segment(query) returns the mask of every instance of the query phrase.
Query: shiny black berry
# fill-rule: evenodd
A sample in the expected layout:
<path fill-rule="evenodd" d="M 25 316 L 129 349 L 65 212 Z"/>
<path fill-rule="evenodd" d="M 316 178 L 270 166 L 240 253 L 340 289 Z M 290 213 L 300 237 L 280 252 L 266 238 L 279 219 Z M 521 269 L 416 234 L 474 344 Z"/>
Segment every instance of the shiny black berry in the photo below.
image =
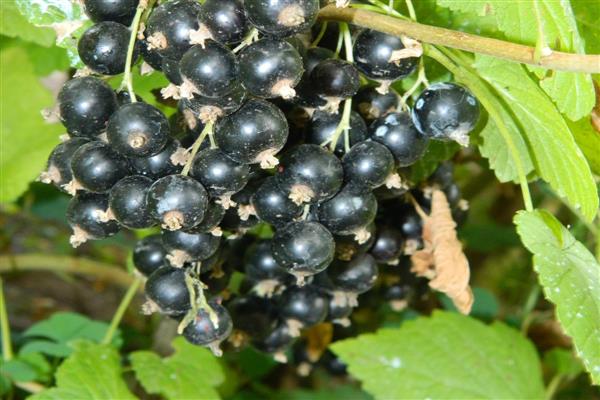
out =
<path fill-rule="evenodd" d="M 377 210 L 377 202 L 373 194 L 362 190 L 358 190 L 350 185 L 347 185 L 335 196 L 329 200 L 319 205 L 318 212 L 319 221 L 328 229 L 332 232 L 338 234 L 347 234 L 356 233 L 358 243 L 369 239 L 363 232 L 366 227 L 374 220 Z"/>
<path fill-rule="evenodd" d="M 218 235 L 221 233 L 218 227 L 223 219 L 225 214 L 225 210 L 221 204 L 214 200 L 210 200 L 204 214 L 204 217 L 201 222 L 192 229 L 193 232 L 198 233 L 207 233 L 209 232 L 214 235 Z"/>
<path fill-rule="evenodd" d="M 155 234 L 146 237 L 136 242 L 133 251 L 133 263 L 136 269 L 145 276 L 148 276 L 161 267 L 168 265 L 166 260 L 167 252 L 162 241 L 161 235 Z"/>
<path fill-rule="evenodd" d="M 263 240 L 250 248 L 246 255 L 244 267 L 247 278 L 255 281 L 268 280 L 282 280 L 287 276 L 287 271 L 279 265 L 272 254 L 271 241 L 269 240 Z"/>
<path fill-rule="evenodd" d="M 108 84 L 98 78 L 90 77 L 74 78 L 67 82 L 63 87 L 58 95 L 58 99 L 61 121 L 71 136 L 81 136 L 95 139 L 106 127 L 108 121 L 113 112 L 117 109 L 117 100 L 115 94 Z"/>
<path fill-rule="evenodd" d="M 179 230 L 177 231 L 163 231 L 162 235 L 163 243 L 169 253 L 167 257 L 171 265 L 178 267 L 182 267 L 185 263 L 205 260 L 212 256 L 218 249 L 220 242 L 220 238 L 209 233 L 190 233 Z"/>
<path fill-rule="evenodd" d="M 199 31 L 202 32 L 206 31 L 205 35 L 218 42 L 225 44 L 234 44 L 242 41 L 247 33 L 249 28 L 243 6 L 243 0 L 206 0 L 203 4 L 199 17 L 200 23 Z"/>
<path fill-rule="evenodd" d="M 325 269 L 330 264 L 334 257 L 335 245 L 332 235 L 324 226 L 316 222 L 312 222 L 300 221 L 291 223 L 276 232 L 273 238 L 272 245 L 273 256 L 278 263 L 290 273 L 294 275 L 298 278 L 298 283 L 302 284 L 306 276 L 313 275 Z"/>
<path fill-rule="evenodd" d="M 303 70 L 302 58 L 296 49 L 286 41 L 264 38 L 243 49 L 239 56 L 240 77 L 245 88 L 252 94 L 259 97 L 268 98 L 281 97 L 285 99 L 293 98 L 296 94 L 293 88 L 297 85 L 302 76 Z"/>
<path fill-rule="evenodd" d="M 273 354 L 276 360 L 282 362 L 286 362 L 287 358 L 284 353 L 294 342 L 295 338 L 291 333 L 287 324 L 283 323 L 279 323 L 270 329 L 263 335 L 253 338 L 252 345 L 257 348 L 257 349 L 266 353 Z"/>
<path fill-rule="evenodd" d="M 102 239 L 113 235 L 119 231 L 119 226 L 117 222 L 113 220 L 108 220 L 104 218 L 106 212 L 108 208 L 108 195 L 104 194 L 86 193 L 80 193 L 71 199 L 67 208 L 66 217 L 67 221 L 73 230 L 73 234 L 70 239 L 70 242 L 73 247 L 77 247 L 88 240 Z"/>
<path fill-rule="evenodd" d="M 353 146 L 348 153 L 344 156 L 342 160 L 346 181 L 355 186 L 371 190 L 384 184 L 394 170 L 394 158 L 391 152 L 383 145 L 374 141 L 364 141 Z"/>
<path fill-rule="evenodd" d="M 374 86 L 364 86 L 359 90 L 357 94 L 353 99 L 352 107 L 366 120 L 371 121 L 396 111 L 399 99 L 397 94 L 395 92 L 391 91 L 385 94 L 380 94 Z"/>
<path fill-rule="evenodd" d="M 148 312 L 159 311 L 164 314 L 174 316 L 181 315 L 187 312 L 190 308 L 190 296 L 185 277 L 186 272 L 183 269 L 166 266 L 158 269 L 151 274 L 145 284 L 145 293 L 148 299 L 154 303 L 149 308 Z"/>
<path fill-rule="evenodd" d="M 217 300 L 213 299 L 208 301 L 208 305 L 211 309 L 212 313 L 203 308 L 199 308 L 194 320 L 183 330 L 183 335 L 186 340 L 192 344 L 204 346 L 208 347 L 215 355 L 220 356 L 222 352 L 219 347 L 220 343 L 230 335 L 233 327 L 231 318 L 227 309 L 220 304 Z"/>
<path fill-rule="evenodd" d="M 293 286 L 287 289 L 282 295 L 278 305 L 280 316 L 288 325 L 293 334 L 296 333 L 299 335 L 298 329 L 304 327 L 309 327 L 324 321 L 327 315 L 328 309 L 328 298 L 312 285 L 306 285 L 302 287 Z"/>
<path fill-rule="evenodd" d="M 348 301 L 340 301 L 334 296 L 330 296 L 329 299 L 328 309 L 328 313 L 326 319 L 331 322 L 342 326 L 348 326 L 352 323 L 349 318 L 353 312 L 353 308 Z"/>
<path fill-rule="evenodd" d="M 108 21 L 97 23 L 85 31 L 79 40 L 78 45 L 78 54 L 85 65 L 95 72 L 105 75 L 117 75 L 124 71 L 130 38 L 131 32 L 127 27 L 117 22 Z M 137 46 L 134 50 L 133 61 L 137 59 L 138 55 Z"/>
<path fill-rule="evenodd" d="M 419 59 L 415 57 L 403 58 L 397 58 L 397 52 L 406 48 L 399 37 L 390 35 L 373 30 L 368 29 L 361 32 L 356 38 L 353 49 L 354 49 L 355 66 L 367 77 L 375 80 L 392 81 L 403 78 L 415 70 Z"/>
<path fill-rule="evenodd" d="M 73 177 L 82 188 L 92 192 L 106 192 L 112 188 L 114 184 L 129 174 L 130 168 L 128 161 L 121 155 L 111 148 L 108 144 L 98 141 L 94 141 L 80 147 L 74 154 L 71 161 L 71 168 Z"/>
<path fill-rule="evenodd" d="M 241 163 L 249 164 L 260 163 L 262 167 L 273 167 L 277 162 L 274 155 L 282 149 L 288 137 L 288 124 L 282 111 L 272 104 L 266 101 L 253 99 L 249 101 L 236 112 L 222 119 L 215 127 L 215 139 L 220 149 L 231 158 Z"/>
<path fill-rule="evenodd" d="M 202 185 L 191 177 L 180 175 L 169 175 L 158 180 L 150 187 L 148 194 L 148 204 L 154 218 L 159 221 L 163 228 L 169 230 L 190 229 L 199 224 L 204 217 L 208 202 L 208 194 Z"/>
<path fill-rule="evenodd" d="M 89 142 L 87 138 L 74 137 L 58 144 L 52 151 L 48 159 L 46 170 L 40 174 L 39 181 L 49 184 L 52 184 L 60 190 L 65 191 L 64 185 L 68 184 L 72 180 L 71 161 L 74 154 L 81 146 L 86 144 Z"/>
<path fill-rule="evenodd" d="M 112 21 L 120 23 L 127 26 L 131 23 L 140 0 L 83 0 L 83 4 L 87 15 L 95 22 Z"/>
<path fill-rule="evenodd" d="M 181 157 L 183 150 L 178 140 L 170 139 L 160 152 L 154 155 L 147 157 L 130 157 L 129 160 L 133 170 L 140 175 L 146 176 L 153 179 L 157 179 L 165 176 L 178 173 L 182 170 L 184 162 Z"/>
<path fill-rule="evenodd" d="M 124 178 L 117 182 L 111 189 L 109 193 L 109 203 L 110 209 L 116 220 L 122 225 L 131 229 L 142 229 L 154 226 L 154 221 L 149 210 L 146 197 L 149 189 L 153 182 L 151 179 L 140 175 L 132 175 Z"/>
<path fill-rule="evenodd" d="M 295 203 L 290 199 L 287 191 L 282 190 L 278 183 L 277 179 L 275 176 L 266 178 L 262 184 L 253 195 L 251 199 L 251 203 L 257 215 L 261 220 L 277 227 L 282 226 L 301 216 L 303 211 L 303 207 Z"/>
<path fill-rule="evenodd" d="M 338 59 L 327 59 L 315 66 L 311 74 L 311 78 L 320 95 L 329 98 L 339 98 L 344 99 L 354 96 L 357 92 L 360 86 L 360 81 L 358 72 L 352 63 Z"/>
<path fill-rule="evenodd" d="M 245 0 L 244 5 L 248 18 L 252 24 L 262 32 L 269 35 L 279 37 L 290 36 L 297 33 L 309 30 L 314 23 L 316 19 L 319 8 L 319 0 L 280 0 L 276 1 L 266 0 Z"/>
<path fill-rule="evenodd" d="M 198 152 L 194 159 L 190 173 L 190 175 L 201 183 L 212 197 L 230 196 L 239 191 L 247 184 L 249 178 L 250 170 L 249 165 L 239 163 L 230 158 L 220 150 L 208 148 Z"/>
<path fill-rule="evenodd" d="M 221 44 L 212 40 L 208 40 L 204 45 L 196 45 L 189 49 L 183 56 L 179 64 L 180 71 L 184 79 L 191 83 L 191 94 L 196 93 L 208 97 L 221 97 L 226 95 L 234 89 L 238 81 L 238 64 L 235 56 L 232 51 Z M 183 95 L 183 97 L 192 97 Z"/>
<path fill-rule="evenodd" d="M 329 145 L 333 135 L 342 118 L 341 113 L 335 114 L 322 111 L 315 111 L 312 116 L 310 121 L 306 129 L 305 138 L 306 142 L 321 145 Z M 358 113 L 352 111 L 350 115 L 349 144 L 352 146 L 367 139 L 368 133 L 366 124 Z M 341 135 L 336 144 L 334 152 L 336 155 L 341 156 L 345 153 L 344 137 Z"/>
<path fill-rule="evenodd" d="M 327 269 L 327 273 L 335 287 L 339 290 L 356 294 L 361 294 L 369 290 L 373 287 L 378 276 L 378 268 L 375 259 L 369 254 L 364 254 L 356 257 L 348 262 L 336 261 Z"/>
<path fill-rule="evenodd" d="M 293 103 L 303 107 L 315 108 L 325 106 L 326 102 L 323 98 L 318 95 L 318 91 L 314 85 L 310 77 L 314 67 L 324 60 L 335 57 L 335 53 L 328 49 L 320 47 L 314 47 L 307 50 L 305 55 L 303 55 L 304 71 L 302 78 L 295 88 L 296 96 L 292 99 Z"/>
<path fill-rule="evenodd" d="M 365 229 L 365 236 L 369 238 L 362 243 L 358 243 L 354 234 L 338 234 L 334 235 L 336 246 L 335 252 L 336 258 L 345 261 L 349 261 L 356 256 L 367 252 L 373 244 L 375 240 L 375 223 L 370 223 Z"/>
<path fill-rule="evenodd" d="M 408 113 L 398 113 L 394 112 L 389 114 L 374 121 L 369 128 L 371 138 L 387 147 L 391 151 L 399 166 L 402 167 L 411 165 L 420 159 L 427 149 L 429 139 L 418 131 L 412 121 Z"/>
<path fill-rule="evenodd" d="M 377 231 L 377 236 L 373 245 L 369 253 L 374 257 L 377 262 L 384 263 L 396 262 L 402 254 L 404 247 L 404 237 L 400 231 L 392 227 L 382 226 Z"/>
<path fill-rule="evenodd" d="M 153 106 L 146 103 L 137 102 L 123 105 L 112 115 L 108 123 L 107 132 L 108 141 L 111 145 L 115 149 L 122 154 L 132 157 L 146 157 L 154 155 L 160 152 L 170 138 L 170 130 L 169 123 L 166 117 L 160 110 Z"/>
<path fill-rule="evenodd" d="M 161 65 L 161 69 L 167 79 L 173 84 L 178 86 L 183 84 L 183 77 L 181 74 L 179 66 L 180 64 L 180 60 L 173 59 L 166 57 L 162 57 Z"/>
<path fill-rule="evenodd" d="M 477 100 L 468 89 L 453 83 L 437 83 L 430 86 L 419 95 L 412 111 L 412 119 L 417 129 L 429 138 L 440 140 L 453 140 L 464 146 L 468 145 L 470 132 L 474 129 L 478 121 L 480 113 L 479 104 Z"/>
<path fill-rule="evenodd" d="M 204 124 L 210 121 L 215 121 L 220 118 L 231 114 L 238 110 L 242 105 L 246 99 L 247 93 L 241 84 L 236 84 L 232 91 L 222 97 L 212 98 L 195 94 L 193 98 L 189 99 L 183 98 L 179 101 L 179 109 L 183 114 L 186 124 L 192 129 L 201 131 Z"/>
<path fill-rule="evenodd" d="M 289 198 L 297 204 L 308 202 L 314 203 L 328 199 L 335 195 L 339 190 L 343 182 L 343 170 L 341 162 L 334 154 L 315 144 L 304 144 L 296 147 L 285 154 L 281 161 L 280 173 L 277 177 L 280 187 L 288 194 Z"/>

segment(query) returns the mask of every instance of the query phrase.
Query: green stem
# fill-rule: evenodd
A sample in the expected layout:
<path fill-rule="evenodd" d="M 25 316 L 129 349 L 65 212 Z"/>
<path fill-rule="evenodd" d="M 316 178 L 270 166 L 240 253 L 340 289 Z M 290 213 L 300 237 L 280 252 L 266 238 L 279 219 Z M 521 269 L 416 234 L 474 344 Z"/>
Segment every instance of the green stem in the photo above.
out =
<path fill-rule="evenodd" d="M 193 161 L 202 143 L 205 139 L 207 135 L 211 134 L 214 123 L 211 121 L 206 124 L 201 133 L 194 143 L 191 150 L 190 157 L 187 161 L 181 173 L 182 175 L 186 176 L 189 172 L 193 163 Z M 212 140 L 211 142 L 212 145 Z M 211 138 L 212 139 L 212 135 Z"/>
<path fill-rule="evenodd" d="M 564 375 L 560 374 L 556 374 L 552 379 L 548 385 L 546 389 L 544 399 L 547 400 L 551 400 L 554 396 L 563 380 L 564 376 Z"/>
<path fill-rule="evenodd" d="M 310 46 L 311 48 L 316 47 L 317 47 L 326 32 L 328 24 L 328 23 L 329 22 L 326 21 L 322 22 L 320 30 L 317 36 Z"/>
<path fill-rule="evenodd" d="M 349 27 L 347 23 L 340 23 L 340 29 L 343 36 L 345 51 L 346 59 L 348 62 L 352 63 L 354 62 L 353 51 L 352 37 L 351 34 Z"/>
<path fill-rule="evenodd" d="M 522 315 L 522 320 L 521 331 L 526 334 L 533 319 L 533 315 L 532 314 L 538 301 L 541 290 L 539 285 L 535 282 L 533 287 L 528 296 L 524 305 Z"/>
<path fill-rule="evenodd" d="M 337 145 L 339 139 L 342 133 L 348 129 L 349 129 L 350 125 L 349 123 L 351 114 L 352 104 L 352 97 L 345 100 L 342 116 L 340 121 L 333 134 L 331 138 L 330 147 L 331 151 L 334 151 Z"/>
<path fill-rule="evenodd" d="M 131 71 L 133 60 L 133 55 L 137 38 L 140 23 L 142 15 L 145 9 L 143 2 L 140 2 L 130 28 L 131 31 L 129 44 L 127 53 L 126 62 L 123 79 L 123 81 L 126 86 L 130 96 L 130 101 L 133 103 L 137 102 L 136 96 L 133 87 L 133 82 L 132 78 Z"/>
<path fill-rule="evenodd" d="M 0 276 L 0 331 L 2 335 L 2 352 L 4 361 L 7 362 L 13 358 L 13 354 L 8 317 L 3 287 L 3 281 Z"/>
<path fill-rule="evenodd" d="M 454 75 L 456 79 L 466 84 L 479 100 L 497 126 L 500 133 L 505 141 L 515 165 L 518 175 L 525 207 L 527 211 L 533 211 L 533 205 L 524 168 L 516 146 L 505 123 L 500 114 L 494 107 L 487 88 L 480 82 L 478 77 L 470 73 L 467 68 L 460 68 L 453 60 L 436 48 L 432 46 L 427 46 L 425 54 L 440 63 Z"/>
<path fill-rule="evenodd" d="M 542 53 L 543 49 L 547 46 L 545 39 L 542 23 L 541 13 L 540 13 L 538 0 L 533 0 L 535 15 L 537 26 L 537 37 L 535 49 L 533 58 L 534 62 L 538 63 L 542 57 Z"/>
<path fill-rule="evenodd" d="M 405 3 L 407 7 L 409 14 L 410 17 L 413 21 L 417 21 L 416 13 L 412 2 L 411 0 L 405 0 Z"/>
<path fill-rule="evenodd" d="M 111 321 L 111 323 L 102 341 L 102 344 L 110 344 L 117 329 L 125 313 L 136 293 L 142 281 L 142 277 L 136 277 L 130 286 L 120 303 Z"/>

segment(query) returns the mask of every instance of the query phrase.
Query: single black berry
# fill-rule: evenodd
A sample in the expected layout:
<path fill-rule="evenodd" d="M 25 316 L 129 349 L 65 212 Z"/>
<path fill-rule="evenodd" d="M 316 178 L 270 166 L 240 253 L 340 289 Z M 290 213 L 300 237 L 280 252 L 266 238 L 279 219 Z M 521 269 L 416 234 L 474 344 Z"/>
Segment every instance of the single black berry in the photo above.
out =
<path fill-rule="evenodd" d="M 247 33 L 249 29 L 243 6 L 243 0 L 207 0 L 202 4 L 202 9 L 199 16 L 200 24 L 199 32 L 208 38 L 224 44 L 234 44 L 242 41 Z"/>
<path fill-rule="evenodd" d="M 113 235 L 119 231 L 119 226 L 116 221 L 103 218 L 108 208 L 108 195 L 104 194 L 86 193 L 80 193 L 71 199 L 68 206 L 66 214 L 67 221 L 73 230 L 73 234 L 70 239 L 72 246 L 77 247 L 88 240 L 102 239 Z"/>
<path fill-rule="evenodd" d="M 354 65 L 346 61 L 337 59 L 326 59 L 315 66 L 311 74 L 311 79 L 319 94 L 326 98 L 337 99 L 339 104 L 339 99 L 345 99 L 354 96 L 357 92 L 360 86 L 360 81 L 358 72 Z"/>
<path fill-rule="evenodd" d="M 332 232 L 338 234 L 348 234 L 355 233 L 358 243 L 368 240 L 370 236 L 365 229 L 375 218 L 377 210 L 377 202 L 373 194 L 362 190 L 358 190 L 351 185 L 347 185 L 335 196 L 329 200 L 319 205 L 318 212 L 319 221 L 328 229 Z"/>
<path fill-rule="evenodd" d="M 280 316 L 288 324 L 292 335 L 299 336 L 299 329 L 305 327 L 309 327 L 324 321 L 327 315 L 328 309 L 328 298 L 315 287 L 311 285 L 306 285 L 302 287 L 293 286 L 287 289 L 282 295 L 278 305 Z"/>
<path fill-rule="evenodd" d="M 276 1 L 266 0 L 245 0 L 244 5 L 248 18 L 252 24 L 262 32 L 269 35 L 279 37 L 290 36 L 297 33 L 309 30 L 314 23 L 319 9 L 319 0 L 280 0 Z"/>
<path fill-rule="evenodd" d="M 183 114 L 187 126 L 192 129 L 201 131 L 204 124 L 210 121 L 215 121 L 220 118 L 231 114 L 238 110 L 245 101 L 247 93 L 241 84 L 236 84 L 232 91 L 222 97 L 213 98 L 195 94 L 193 98 L 189 99 L 183 98 L 179 101 L 179 109 Z"/>
<path fill-rule="evenodd" d="M 264 240 L 259 242 L 250 248 L 246 255 L 244 266 L 245 273 L 247 278 L 255 281 L 270 280 L 282 280 L 288 276 L 287 271 L 279 265 L 272 254 L 271 241 L 269 240 Z"/>
<path fill-rule="evenodd" d="M 352 107 L 366 120 L 371 121 L 384 116 L 392 112 L 395 112 L 398 106 L 399 99 L 397 94 L 395 92 L 391 91 L 385 94 L 380 94 L 376 87 L 369 85 L 361 88 L 353 99 Z"/>
<path fill-rule="evenodd" d="M 386 146 L 392 153 L 397 162 L 398 166 L 403 167 L 411 165 L 420 159 L 426 151 L 429 141 L 428 137 L 420 133 L 416 128 L 408 114 L 403 112 L 399 113 L 393 112 L 374 121 L 369 128 L 371 138 L 376 141 Z"/>
<path fill-rule="evenodd" d="M 148 276 L 161 267 L 169 265 L 166 260 L 167 251 L 164 247 L 161 235 L 157 234 L 153 234 L 142 239 L 136 242 L 133 251 L 133 263 L 136 269 L 145 276 Z"/>
<path fill-rule="evenodd" d="M 277 177 L 267 177 L 262 184 L 253 195 L 251 199 L 251 203 L 259 219 L 277 227 L 282 226 L 301 216 L 303 211 L 303 207 L 295 203 L 290 199 L 287 191 L 282 190 L 278 183 Z"/>
<path fill-rule="evenodd" d="M 140 175 L 133 175 L 124 178 L 117 182 L 111 189 L 109 193 L 109 201 L 110 211 L 121 225 L 131 229 L 142 229 L 154 226 L 154 220 L 149 210 L 146 197 L 149 189 L 153 182 L 151 179 Z"/>
<path fill-rule="evenodd" d="M 208 300 L 208 307 L 210 307 L 210 312 L 203 308 L 199 308 L 194 320 L 183 330 L 183 335 L 186 340 L 193 344 L 204 346 L 208 347 L 215 355 L 220 356 L 222 352 L 219 347 L 221 342 L 226 339 L 231 333 L 233 327 L 231 318 L 227 309 L 214 299 Z"/>
<path fill-rule="evenodd" d="M 355 294 L 361 294 L 369 290 L 373 287 L 378 276 L 378 268 L 375 259 L 369 254 L 364 254 L 356 257 L 348 262 L 336 261 L 327 269 L 327 273 L 335 287 L 339 290 Z"/>
<path fill-rule="evenodd" d="M 344 156 L 342 160 L 346 181 L 357 187 L 361 187 L 367 190 L 371 190 L 384 184 L 394 170 L 394 158 L 391 152 L 383 145 L 374 141 L 364 141 L 353 146 L 348 153 Z"/>
<path fill-rule="evenodd" d="M 391 227 L 383 226 L 378 229 L 375 241 L 369 253 L 374 257 L 377 262 L 386 263 L 396 262 L 402 254 L 404 247 L 404 238 L 399 230 Z"/>
<path fill-rule="evenodd" d="M 108 144 L 98 141 L 94 141 L 80 147 L 74 154 L 71 161 L 71 168 L 73 176 L 79 186 L 89 191 L 101 193 L 106 192 L 112 188 L 114 184 L 129 174 L 130 168 L 128 161 L 121 155 L 111 148 Z"/>
<path fill-rule="evenodd" d="M 138 174 L 154 179 L 161 178 L 165 176 L 179 173 L 182 169 L 185 162 L 185 157 L 182 158 L 184 150 L 176 139 L 169 139 L 169 140 L 160 152 L 154 155 L 147 157 L 130 157 L 129 160 L 133 170 Z"/>
<path fill-rule="evenodd" d="M 230 158 L 219 149 L 215 149 L 207 148 L 197 153 L 195 157 L 190 171 L 190 175 L 201 183 L 206 189 L 212 197 L 230 196 L 239 191 L 247 184 L 249 178 L 250 170 L 249 165 L 239 163 Z"/>
<path fill-rule="evenodd" d="M 148 299 L 152 302 L 148 306 L 148 312 L 159 311 L 164 314 L 174 316 L 185 314 L 191 308 L 190 296 L 186 280 L 186 273 L 183 269 L 166 266 L 158 269 L 151 274 L 145 284 L 145 293 Z"/>
<path fill-rule="evenodd" d="M 179 230 L 177 231 L 168 231 L 166 230 L 162 232 L 163 243 L 169 254 L 167 258 L 172 266 L 179 267 L 183 266 L 185 263 L 205 260 L 212 256 L 218 249 L 220 242 L 220 238 L 209 233 L 190 233 Z"/>
<path fill-rule="evenodd" d="M 315 111 L 312 116 L 310 121 L 306 128 L 305 137 L 306 142 L 321 145 L 328 145 L 332 138 L 342 118 L 341 113 L 335 114 L 322 111 Z M 349 141 L 350 147 L 367 139 L 368 135 L 368 130 L 365 122 L 358 113 L 352 111 L 350 115 Z M 345 145 L 343 136 L 340 136 L 335 146 L 334 154 L 341 156 L 345 153 Z"/>
<path fill-rule="evenodd" d="M 78 43 L 78 54 L 85 65 L 95 72 L 105 75 L 116 75 L 122 73 L 125 68 L 126 60 L 131 32 L 127 27 L 119 23 L 110 21 L 95 24 L 84 32 Z M 134 50 L 133 61 L 137 60 L 138 54 L 137 46 Z"/>
<path fill-rule="evenodd" d="M 81 146 L 88 143 L 89 139 L 78 137 L 73 137 L 57 145 L 52 151 L 48 159 L 46 170 L 41 173 L 39 179 L 42 182 L 52 184 L 62 191 L 65 191 L 64 185 L 66 185 L 72 180 L 71 161 L 74 154 Z"/>
<path fill-rule="evenodd" d="M 140 0 L 83 0 L 84 9 L 86 13 L 94 22 L 111 21 L 117 22 L 127 26 L 131 23 Z"/>

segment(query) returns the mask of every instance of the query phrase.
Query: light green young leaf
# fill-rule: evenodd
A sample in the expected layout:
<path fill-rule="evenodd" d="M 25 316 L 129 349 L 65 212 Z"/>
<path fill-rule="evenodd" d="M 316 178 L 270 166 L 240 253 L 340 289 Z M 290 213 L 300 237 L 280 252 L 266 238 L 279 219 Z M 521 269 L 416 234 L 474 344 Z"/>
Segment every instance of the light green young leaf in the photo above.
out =
<path fill-rule="evenodd" d="M 56 34 L 56 44 L 66 49 L 72 66 L 77 68 L 84 67 L 80 59 L 77 52 L 77 43 L 80 37 L 83 33 L 92 23 L 85 14 L 82 6 L 82 2 L 75 0 L 14 0 L 19 11 L 29 22 L 38 27 L 52 28 Z"/>
<path fill-rule="evenodd" d="M 0 82 L 0 92 L 6 95 L 0 96 L 2 144 L 0 148 L 0 202 L 8 202 L 13 201 L 25 191 L 31 181 L 35 179 L 44 167 L 48 156 L 53 147 L 59 143 L 58 137 L 64 130 L 60 124 L 51 125 L 44 122 L 40 112 L 44 108 L 52 105 L 53 101 L 52 94 L 40 84 L 25 48 L 14 46 L 1 49 L 2 61 L 2 78 Z"/>
<path fill-rule="evenodd" d="M 56 36 L 52 30 L 47 28 L 38 28 L 31 24 L 25 18 L 19 11 L 16 6 L 15 0 L 2 0 L 2 11 L 0 14 L 0 33 L 9 37 L 17 37 L 25 41 L 32 42 L 45 47 L 49 47 L 54 44 Z"/>
<path fill-rule="evenodd" d="M 219 395 L 216 389 L 225 379 L 221 365 L 209 350 L 189 343 L 179 336 L 172 344 L 176 352 L 168 358 L 162 359 L 155 353 L 147 351 L 138 351 L 131 354 L 131 363 L 137 378 L 148 393 L 160 395 L 168 399 L 220 399 Z"/>
<path fill-rule="evenodd" d="M 532 212 L 520 211 L 515 218 L 518 233 L 527 249 L 534 254 L 533 263 L 546 297 L 555 304 L 557 317 L 566 333 L 571 336 L 578 354 L 596 384 L 600 384 L 600 265 L 591 253 L 579 242 L 549 213 L 543 210 L 537 210 Z"/>
<path fill-rule="evenodd" d="M 351 374 L 361 380 L 363 388 L 377 399 L 421 398 L 438 399 L 504 398 L 509 399 L 543 399 L 544 391 L 539 362 L 534 346 L 517 331 L 499 322 L 488 325 L 472 318 L 455 313 L 437 311 L 429 318 L 423 317 L 404 323 L 400 328 L 380 330 L 374 334 L 368 334 L 334 343 L 331 348 L 347 365 Z"/>
<path fill-rule="evenodd" d="M 49 400 L 82 399 L 104 400 L 108 399 L 131 400 L 137 399 L 129 390 L 123 379 L 119 353 L 112 346 L 94 344 L 94 343 L 82 341 L 77 343 L 74 348 L 74 353 L 61 364 L 56 373 L 57 386 L 43 391 L 30 397 L 29 400 Z"/>
<path fill-rule="evenodd" d="M 438 4 L 457 12 L 467 13 L 478 16 L 486 16 L 486 22 L 493 19 L 498 28 L 509 41 L 535 46 L 538 39 L 538 22 L 542 27 L 545 40 L 549 47 L 555 50 L 580 53 L 584 53 L 584 43 L 579 34 L 571 6 L 567 1 L 537 0 L 540 15 L 539 23 L 533 2 L 496 0 L 477 1 L 465 0 L 438 0 Z M 572 120 L 577 120 L 589 114 L 595 103 L 594 88 L 589 74 L 566 72 L 555 72 L 550 75 L 542 78 L 540 83 L 543 88 L 556 104 L 559 110 Z M 540 73 L 540 68 L 528 66 L 531 71 Z"/>
<path fill-rule="evenodd" d="M 600 176 L 600 133 L 594 129 L 589 118 L 585 118 L 575 122 L 570 122 L 569 125 L 574 138 L 577 144 L 584 154 L 589 164 L 591 169 L 595 174 Z"/>
<path fill-rule="evenodd" d="M 580 149 L 578 148 L 564 119 L 550 100 L 529 76 L 522 66 L 490 57 L 477 55 L 474 66 L 483 78 L 496 89 L 517 119 L 534 160 L 534 164 L 540 177 L 549 183 L 554 190 L 576 208 L 580 208 L 583 216 L 590 220 L 596 215 L 598 208 L 598 198 L 595 183 L 588 164 Z"/>

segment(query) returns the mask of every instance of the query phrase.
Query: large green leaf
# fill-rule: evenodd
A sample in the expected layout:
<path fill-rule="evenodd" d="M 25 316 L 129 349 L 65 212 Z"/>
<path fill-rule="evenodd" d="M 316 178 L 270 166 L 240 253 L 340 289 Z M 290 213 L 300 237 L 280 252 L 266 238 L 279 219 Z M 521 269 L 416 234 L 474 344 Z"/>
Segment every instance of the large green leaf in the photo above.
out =
<path fill-rule="evenodd" d="M 356 338 L 334 343 L 331 348 L 347 364 L 351 374 L 361 380 L 363 389 L 380 399 L 424 398 L 435 399 L 465 399 L 480 398 L 532 399 L 543 398 L 544 391 L 538 356 L 532 344 L 517 331 L 499 322 L 488 326 L 472 318 L 455 313 L 436 311 L 431 318 L 422 317 L 405 323 L 398 329 L 380 329 L 376 334 L 365 334 Z"/>
<path fill-rule="evenodd" d="M 10 37 L 17 37 L 23 40 L 36 43 L 42 46 L 49 47 L 54 44 L 56 35 L 52 29 L 46 28 L 38 28 L 31 24 L 25 18 L 19 11 L 16 6 L 15 0 L 2 0 L 2 11 L 0 14 L 0 33 Z"/>
<path fill-rule="evenodd" d="M 486 16 L 486 24 L 492 19 L 508 40 L 534 46 L 538 39 L 538 20 L 533 2 L 494 0 L 479 1 L 463 0 L 438 0 L 438 4 L 454 11 L 463 12 L 476 16 Z M 541 86 L 556 104 L 559 110 L 572 120 L 577 120 L 589 114 L 595 103 L 594 89 L 590 75 L 581 73 L 563 72 L 555 72 L 542 78 Z M 543 30 L 546 43 L 553 49 L 571 52 L 584 53 L 584 43 L 579 34 L 573 13 L 569 3 L 564 1 L 546 0 L 536 0 L 539 7 L 539 22 Z M 535 67 L 529 67 L 532 71 L 540 73 L 540 69 Z"/>
<path fill-rule="evenodd" d="M 106 345 L 100 345 L 83 341 L 76 344 L 73 354 L 61 364 L 56 373 L 56 387 L 41 392 L 28 398 L 33 400 L 94 399 L 101 400 L 112 399 L 127 400 L 136 398 L 128 389 L 123 379 L 119 353 L 113 347 Z"/>
<path fill-rule="evenodd" d="M 77 53 L 77 43 L 80 37 L 83 33 L 92 23 L 85 14 L 82 6 L 82 2 L 75 0 L 14 0 L 19 11 L 29 22 L 38 27 L 51 28 L 56 32 L 56 44 L 66 49 L 70 60 L 73 67 L 82 67 L 83 65 Z"/>
<path fill-rule="evenodd" d="M 2 78 L 0 84 L 0 108 L 2 116 L 0 123 L 0 128 L 2 132 L 2 146 L 0 146 L 0 202 L 14 201 L 28 186 L 44 167 L 47 158 L 51 150 L 58 142 L 58 136 L 64 129 L 58 124 L 51 125 L 44 122 L 40 112 L 44 108 L 52 105 L 53 101 L 50 92 L 41 85 L 25 48 L 14 46 L 1 48 L 2 64 Z"/>
<path fill-rule="evenodd" d="M 522 211 L 515 218 L 518 232 L 526 248 L 534 254 L 533 263 L 546 297 L 555 304 L 557 317 L 566 333 L 572 337 L 577 352 L 595 383 L 600 384 L 600 265 L 594 257 L 581 243 L 577 241 L 565 227 L 548 212 L 540 210 L 530 212 Z"/>
<path fill-rule="evenodd" d="M 589 220 L 593 219 L 598 209 L 598 199 L 595 183 L 588 164 L 583 154 L 576 144 L 566 122 L 547 96 L 530 77 L 522 66 L 486 56 L 477 56 L 474 66 L 484 79 L 493 86 L 516 117 L 534 160 L 534 164 L 540 177 L 549 183 L 554 190 L 576 208 L 580 208 L 583 215 Z"/>
<path fill-rule="evenodd" d="M 148 393 L 160 395 L 168 399 L 219 399 L 219 395 L 216 389 L 217 386 L 224 382 L 225 377 L 219 361 L 214 357 L 210 351 L 202 347 L 190 344 L 179 336 L 172 344 L 176 352 L 169 358 L 161 359 L 157 354 L 147 351 L 137 351 L 130 355 L 132 367 L 138 379 Z"/>

